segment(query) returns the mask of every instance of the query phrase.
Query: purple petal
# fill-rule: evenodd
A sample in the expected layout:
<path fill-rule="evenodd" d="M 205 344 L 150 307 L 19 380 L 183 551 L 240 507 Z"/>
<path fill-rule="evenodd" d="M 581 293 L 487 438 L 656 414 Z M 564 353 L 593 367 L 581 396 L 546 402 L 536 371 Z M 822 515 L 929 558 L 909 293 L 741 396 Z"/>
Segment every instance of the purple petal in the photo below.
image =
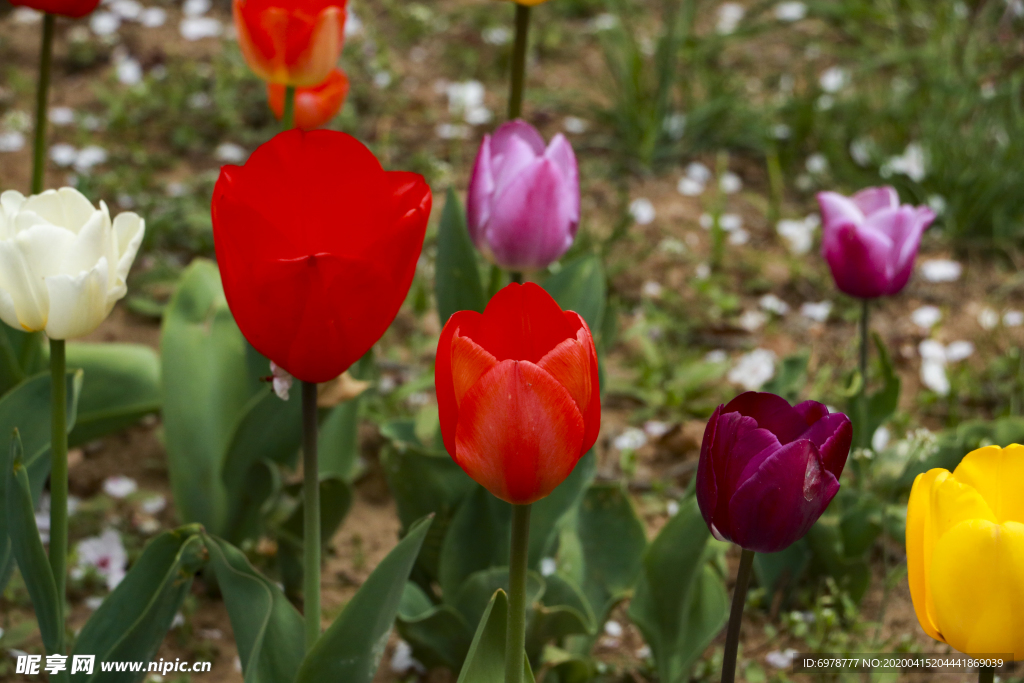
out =
<path fill-rule="evenodd" d="M 723 412 L 736 412 L 755 419 L 757 427 L 770 431 L 782 444 L 792 442 L 807 430 L 808 422 L 782 397 L 766 392 L 746 392 L 737 396 L 724 407 Z"/>
<path fill-rule="evenodd" d="M 894 258 L 894 275 L 889 294 L 896 294 L 905 287 L 911 276 L 923 233 L 935 219 L 935 214 L 930 208 L 924 207 L 913 208 L 909 207 L 902 207 L 904 224 L 901 236 L 901 240 L 897 243 Z"/>
<path fill-rule="evenodd" d="M 838 288 L 849 295 L 861 298 L 874 298 L 888 294 L 893 276 L 890 258 L 893 248 L 893 241 L 881 231 L 859 229 L 850 222 L 832 227 L 826 225 L 823 232 L 822 253 L 829 265 Z"/>
<path fill-rule="evenodd" d="M 859 225 L 863 222 L 865 217 L 859 206 L 851 199 L 834 192 L 819 192 L 817 198 L 822 216 L 822 222 L 825 230 L 832 226 L 848 223 L 855 225 Z"/>
<path fill-rule="evenodd" d="M 695 486 L 696 498 L 703 517 L 710 529 L 714 524 L 714 515 L 718 505 L 718 487 L 716 479 L 715 467 L 711 454 L 717 431 L 717 427 L 722 408 L 721 404 L 715 410 L 708 422 L 703 436 L 696 477 Z"/>
<path fill-rule="evenodd" d="M 784 446 L 763 461 L 758 469 L 740 485 L 729 501 L 729 517 L 731 521 L 732 540 L 743 547 L 758 552 L 776 552 L 782 550 L 803 536 L 825 509 L 838 490 L 839 484 L 833 474 L 822 467 L 818 449 L 807 440 L 800 440 Z"/>
<path fill-rule="evenodd" d="M 565 180 L 566 187 L 573 190 L 572 195 L 574 211 L 574 221 L 577 225 L 579 221 L 579 207 L 580 201 L 578 168 L 576 158 L 571 145 L 563 134 L 559 133 L 553 139 L 545 151 L 544 156 L 552 161 L 560 170 Z"/>
<path fill-rule="evenodd" d="M 799 413 L 806 425 L 812 425 L 823 417 L 829 415 L 829 410 L 824 404 L 814 401 L 809 400 L 794 406 L 794 410 Z"/>
<path fill-rule="evenodd" d="M 821 455 L 823 467 L 832 474 L 838 480 L 842 475 L 852 444 L 852 424 L 846 416 L 840 413 L 829 416 L 831 418 L 838 416 L 843 418 L 842 422 L 837 427 L 832 434 L 819 448 Z"/>
<path fill-rule="evenodd" d="M 532 149 L 534 157 L 543 155 L 546 147 L 543 138 L 535 128 L 521 119 L 517 119 L 503 124 L 493 133 L 493 151 L 495 155 L 503 155 L 507 153 L 509 145 L 516 141 L 525 144 Z"/>
<path fill-rule="evenodd" d="M 490 207 L 495 189 L 495 182 L 491 160 L 492 156 L 492 140 L 490 136 L 485 136 L 478 151 L 472 172 L 468 190 L 466 210 L 468 231 L 473 242 L 482 250 L 482 241 L 483 229 L 490 217 Z"/>
<path fill-rule="evenodd" d="M 505 140 L 501 152 L 497 150 L 496 142 L 492 142 L 492 164 L 496 187 L 494 197 L 500 197 L 510 185 L 517 181 L 528 169 L 536 165 L 538 160 L 543 157 L 536 154 L 529 141 L 517 136 L 511 136 Z"/>
<path fill-rule="evenodd" d="M 895 208 L 899 206 L 899 197 L 897 191 L 892 186 L 885 186 L 883 187 L 870 187 L 860 191 L 851 198 L 865 216 L 869 216 L 874 213 L 881 210 Z"/>

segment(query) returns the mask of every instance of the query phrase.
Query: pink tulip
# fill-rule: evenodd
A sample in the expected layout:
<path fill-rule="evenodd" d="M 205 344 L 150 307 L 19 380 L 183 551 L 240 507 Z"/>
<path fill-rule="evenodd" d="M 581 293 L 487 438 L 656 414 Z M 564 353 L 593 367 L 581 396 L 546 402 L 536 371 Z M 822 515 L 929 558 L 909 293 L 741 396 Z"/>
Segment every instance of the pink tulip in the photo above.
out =
<path fill-rule="evenodd" d="M 875 187 L 865 189 L 848 198 L 834 192 L 822 192 L 817 195 L 823 221 L 823 236 L 822 253 L 829 265 L 837 287 L 846 294 L 865 299 L 896 294 L 905 287 L 910 277 L 923 233 L 935 219 L 935 213 L 929 208 L 900 205 L 897 191 L 891 187 Z"/>
<path fill-rule="evenodd" d="M 467 209 L 468 231 L 475 245 L 490 260 L 508 270 L 531 270 L 544 268 L 561 257 L 571 246 L 576 234 L 580 215 L 580 196 L 577 163 L 572 147 L 563 135 L 557 134 L 546 147 L 543 139 L 533 127 L 521 120 L 515 120 L 502 125 L 493 135 L 485 136 L 478 153 L 470 182 Z"/>

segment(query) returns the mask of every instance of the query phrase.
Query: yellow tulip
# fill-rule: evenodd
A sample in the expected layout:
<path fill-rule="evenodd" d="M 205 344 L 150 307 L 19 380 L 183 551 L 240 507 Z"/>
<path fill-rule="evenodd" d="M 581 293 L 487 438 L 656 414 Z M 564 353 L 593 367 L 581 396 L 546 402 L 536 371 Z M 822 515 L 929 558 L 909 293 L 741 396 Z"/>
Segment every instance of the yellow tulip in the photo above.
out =
<path fill-rule="evenodd" d="M 915 613 L 924 631 L 933 638 L 967 654 L 1012 654 L 1015 660 L 1024 660 L 1024 446 L 1016 444 L 1003 448 L 993 445 L 970 452 L 953 472 L 936 468 L 915 478 L 908 505 L 906 533 L 908 576 Z"/>

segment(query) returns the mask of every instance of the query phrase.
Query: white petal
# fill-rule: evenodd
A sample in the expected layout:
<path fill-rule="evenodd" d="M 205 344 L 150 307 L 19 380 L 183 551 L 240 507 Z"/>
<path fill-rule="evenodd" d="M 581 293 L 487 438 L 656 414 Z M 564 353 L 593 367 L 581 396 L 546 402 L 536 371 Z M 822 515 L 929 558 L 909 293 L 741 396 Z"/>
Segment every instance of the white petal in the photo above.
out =
<path fill-rule="evenodd" d="M 45 331 L 50 339 L 66 339 L 82 336 L 92 331 L 105 319 L 112 309 L 116 299 L 108 296 L 108 282 L 109 272 L 106 258 L 101 258 L 94 268 L 77 276 L 61 275 L 50 276 L 46 280 L 46 286 L 49 293 L 50 309 Z"/>
<path fill-rule="evenodd" d="M 117 258 L 112 280 L 111 286 L 124 287 L 129 272 L 139 249 L 145 233 L 145 221 L 135 213 L 127 212 L 116 216 L 113 223 L 114 252 Z M 124 290 L 116 298 L 124 296 Z"/>
<path fill-rule="evenodd" d="M 7 323 L 24 330 L 37 331 L 46 327 L 50 299 L 43 279 L 48 275 L 58 272 L 59 262 L 69 243 L 74 240 L 74 235 L 63 229 L 52 225 L 42 224 L 18 233 L 13 239 L 0 241 L 0 289 L 8 294 L 16 312 L 14 321 L 4 318 Z"/>
<path fill-rule="evenodd" d="M 41 194 L 30 197 L 21 207 L 21 211 L 35 213 L 50 223 L 68 229 L 76 234 L 92 216 L 96 209 L 87 198 L 74 188 L 64 187 L 57 191 L 49 190 Z"/>
<path fill-rule="evenodd" d="M 101 258 L 107 257 L 109 263 L 113 257 L 112 248 L 112 234 L 110 221 L 103 212 L 94 210 L 91 216 L 80 229 L 73 242 L 66 251 L 59 273 L 73 276 L 93 268 Z"/>

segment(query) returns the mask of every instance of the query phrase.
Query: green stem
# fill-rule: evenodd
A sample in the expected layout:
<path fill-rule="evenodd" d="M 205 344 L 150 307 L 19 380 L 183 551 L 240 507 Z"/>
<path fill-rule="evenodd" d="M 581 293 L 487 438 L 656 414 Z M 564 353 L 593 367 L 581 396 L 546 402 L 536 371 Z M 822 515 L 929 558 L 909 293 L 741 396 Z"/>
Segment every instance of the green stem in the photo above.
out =
<path fill-rule="evenodd" d="M 502 269 L 498 265 L 494 264 L 491 267 L 487 291 L 487 299 L 490 300 L 502 287 L 504 276 Z"/>
<path fill-rule="evenodd" d="M 505 657 L 505 666 L 506 670 L 505 683 L 522 683 L 524 671 L 526 612 L 526 590 L 529 532 L 531 505 L 513 505 L 509 576 L 510 585 Z"/>
<path fill-rule="evenodd" d="M 282 120 L 282 130 L 291 130 L 294 126 L 294 115 L 296 91 L 296 87 L 291 85 L 286 86 L 284 106 Z"/>
<path fill-rule="evenodd" d="M 995 671 L 995 667 L 979 667 L 979 683 L 994 683 Z"/>
<path fill-rule="evenodd" d="M 754 551 L 743 549 L 741 555 L 740 565 L 738 570 L 728 628 L 723 659 L 722 683 L 734 683 L 740 631 L 746 596 L 753 565 Z"/>
<path fill-rule="evenodd" d="M 772 143 L 769 147 L 766 159 L 766 164 L 770 188 L 769 221 L 770 226 L 775 226 L 780 217 L 784 191 L 784 178 L 776 145 Z"/>
<path fill-rule="evenodd" d="M 508 111 L 508 116 L 510 120 L 521 117 L 526 65 L 529 26 L 531 10 L 530 6 L 516 3 L 515 26 L 515 40 L 513 49 L 511 83 Z"/>
<path fill-rule="evenodd" d="M 870 313 L 869 304 L 869 299 L 861 299 L 862 306 L 860 322 L 859 368 L 862 382 L 861 389 L 862 393 L 866 393 L 867 388 L 868 368 L 869 338 L 869 317 Z"/>
<path fill-rule="evenodd" d="M 48 107 L 48 93 L 50 84 L 55 18 L 53 14 L 46 13 L 44 16 L 39 71 L 37 85 L 37 93 L 33 150 L 33 165 L 31 194 L 39 194 L 43 189 L 45 166 L 45 154 Z"/>
<path fill-rule="evenodd" d="M 304 495 L 304 533 L 303 596 L 306 652 L 310 650 L 318 639 L 321 631 L 320 586 L 320 564 L 321 558 L 319 482 L 317 443 L 317 383 L 303 382 L 302 386 Z"/>
<path fill-rule="evenodd" d="M 58 623 L 64 624 L 68 533 L 68 471 L 66 413 L 67 406 L 65 344 L 64 340 L 50 339 L 51 390 L 51 434 L 50 523 L 49 559 L 57 590 Z M 60 631 L 59 653 L 63 655 L 63 626 Z"/>
<path fill-rule="evenodd" d="M 715 195 L 713 213 L 713 221 L 711 230 L 712 244 L 711 262 L 710 266 L 712 271 L 717 273 L 721 270 L 724 258 L 726 234 L 721 225 L 721 218 L 725 208 L 726 197 L 721 188 L 721 178 L 728 171 L 729 157 L 727 152 L 722 151 L 717 154 L 716 159 L 715 186 Z"/>
<path fill-rule="evenodd" d="M 522 272 L 518 271 L 510 271 L 510 283 L 517 283 L 521 284 L 523 281 L 523 276 Z"/>

